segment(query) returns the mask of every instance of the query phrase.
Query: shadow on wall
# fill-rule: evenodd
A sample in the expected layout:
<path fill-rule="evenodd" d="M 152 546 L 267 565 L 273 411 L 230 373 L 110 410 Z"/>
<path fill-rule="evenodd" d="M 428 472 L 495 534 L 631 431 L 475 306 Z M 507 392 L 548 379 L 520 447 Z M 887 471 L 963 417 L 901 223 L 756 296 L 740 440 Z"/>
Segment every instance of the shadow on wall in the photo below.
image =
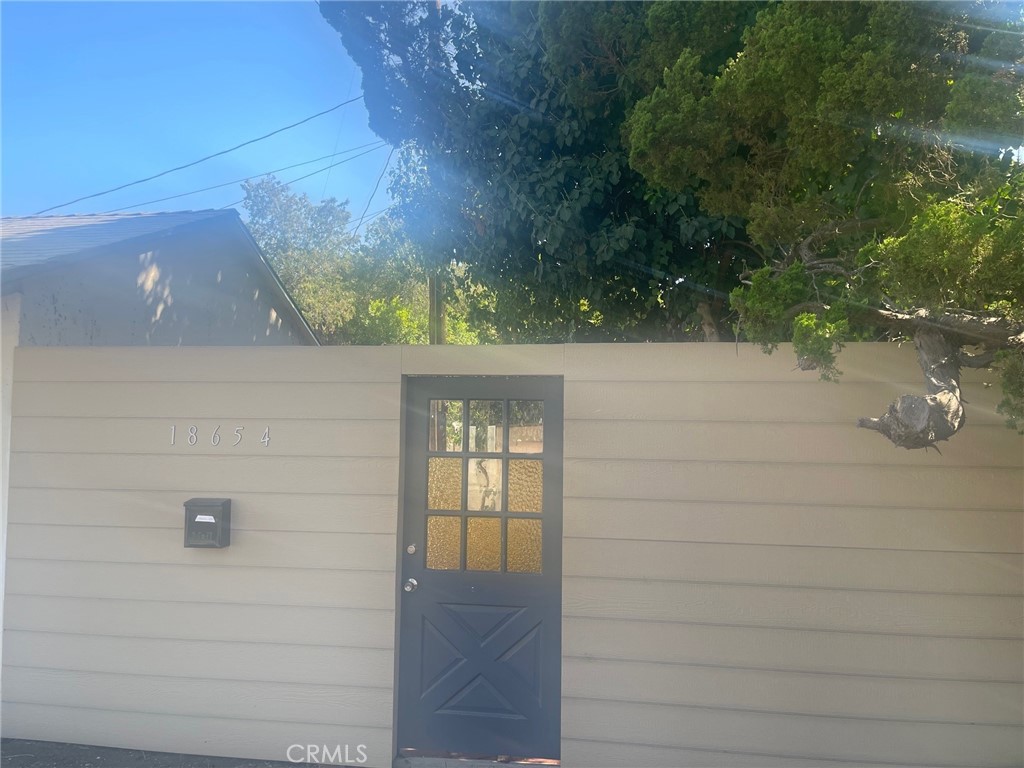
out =
<path fill-rule="evenodd" d="M 137 292 L 148 312 L 148 325 L 145 334 L 147 344 L 156 345 L 170 344 L 185 345 L 195 343 L 197 336 L 215 344 L 255 345 L 271 343 L 299 343 L 290 329 L 286 328 L 271 292 L 254 274 L 247 259 L 223 250 L 199 258 L 194 254 L 170 253 L 150 250 L 138 255 Z"/>

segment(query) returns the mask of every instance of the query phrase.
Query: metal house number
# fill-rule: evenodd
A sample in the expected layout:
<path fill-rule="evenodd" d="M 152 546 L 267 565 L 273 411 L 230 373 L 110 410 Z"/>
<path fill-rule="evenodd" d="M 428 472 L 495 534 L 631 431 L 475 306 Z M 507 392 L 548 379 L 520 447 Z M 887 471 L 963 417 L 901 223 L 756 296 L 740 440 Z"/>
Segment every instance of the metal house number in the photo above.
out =
<path fill-rule="evenodd" d="M 200 443 L 199 428 L 195 425 L 189 425 L 183 439 L 189 446 L 195 446 Z M 233 441 L 229 444 L 234 448 L 242 443 L 244 426 L 236 426 L 231 433 L 227 434 L 226 438 Z M 220 445 L 222 441 L 221 428 L 219 424 L 213 431 L 209 437 L 210 444 L 215 447 Z M 269 447 L 270 437 L 269 425 L 267 426 L 259 440 L 265 447 Z M 174 446 L 178 437 L 175 424 L 171 424 L 170 429 L 170 445 Z"/>

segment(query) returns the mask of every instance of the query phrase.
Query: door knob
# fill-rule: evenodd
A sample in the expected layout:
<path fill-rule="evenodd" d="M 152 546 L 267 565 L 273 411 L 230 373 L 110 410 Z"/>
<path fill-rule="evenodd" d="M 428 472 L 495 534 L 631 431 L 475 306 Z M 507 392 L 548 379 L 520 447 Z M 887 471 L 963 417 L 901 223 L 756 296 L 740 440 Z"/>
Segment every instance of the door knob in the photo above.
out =
<path fill-rule="evenodd" d="M 405 592 L 412 592 L 416 590 L 418 586 L 417 580 L 413 578 L 409 578 L 405 583 L 403 587 Z"/>

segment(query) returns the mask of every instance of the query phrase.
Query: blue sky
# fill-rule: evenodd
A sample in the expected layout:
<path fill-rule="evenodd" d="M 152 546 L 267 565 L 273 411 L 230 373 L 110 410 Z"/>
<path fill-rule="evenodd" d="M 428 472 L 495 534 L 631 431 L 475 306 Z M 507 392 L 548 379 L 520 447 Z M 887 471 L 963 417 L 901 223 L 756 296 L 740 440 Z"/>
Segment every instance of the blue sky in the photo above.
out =
<path fill-rule="evenodd" d="M 313 0 L 286 2 L 0 2 L 0 124 L 2 128 L 2 211 L 5 216 L 24 215 L 187 163 L 300 120 L 360 94 L 361 77 L 335 31 L 322 19 Z M 103 212 L 269 171 L 380 140 L 369 129 L 361 100 L 294 129 L 188 169 L 125 190 L 58 209 L 55 214 Z M 325 197 L 349 200 L 354 219 L 362 213 L 388 156 L 388 146 L 294 184 L 315 201 Z M 229 205 L 243 197 L 238 184 L 221 189 L 130 209 L 134 211 L 201 209 Z M 347 157 L 343 155 L 275 174 L 287 182 Z M 386 176 L 370 207 L 370 214 L 388 205 Z"/>

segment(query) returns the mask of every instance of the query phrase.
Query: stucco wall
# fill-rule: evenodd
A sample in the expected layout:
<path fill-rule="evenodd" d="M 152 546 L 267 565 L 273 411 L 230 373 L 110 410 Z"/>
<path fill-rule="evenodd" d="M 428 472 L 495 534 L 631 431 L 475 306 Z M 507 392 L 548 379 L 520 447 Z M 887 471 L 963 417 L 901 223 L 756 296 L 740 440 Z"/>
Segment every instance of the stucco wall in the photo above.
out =
<path fill-rule="evenodd" d="M 205 227 L 185 237 L 163 239 L 149 251 L 121 253 L 64 265 L 57 271 L 25 280 L 21 288 L 24 297 L 22 307 L 21 344 L 46 346 L 117 345 L 273 345 L 309 343 L 287 315 L 282 298 L 271 293 L 265 277 L 256 275 L 257 265 L 251 255 L 242 253 L 238 240 L 222 229 Z"/>
<path fill-rule="evenodd" d="M 863 344 L 843 352 L 843 384 L 829 385 L 793 368 L 786 349 L 767 359 L 754 348 L 725 345 L 578 346 L 533 348 L 19 349 L 12 461 L 10 546 L 2 716 L 5 735 L 282 760 L 288 744 L 366 744 L 371 766 L 391 765 L 401 375 L 563 375 L 565 379 L 562 762 L 566 767 L 863 764 L 1011 766 L 1022 763 L 1022 512 L 1024 441 L 1001 426 L 983 373 L 968 373 L 969 426 L 938 454 L 900 451 L 852 425 L 857 416 L 879 413 L 896 392 L 920 387 L 912 350 Z M 220 552 L 182 548 L 182 501 L 197 495 L 233 498 L 232 546 Z M 244 427 L 241 445 L 232 446 L 234 426 Z"/>

